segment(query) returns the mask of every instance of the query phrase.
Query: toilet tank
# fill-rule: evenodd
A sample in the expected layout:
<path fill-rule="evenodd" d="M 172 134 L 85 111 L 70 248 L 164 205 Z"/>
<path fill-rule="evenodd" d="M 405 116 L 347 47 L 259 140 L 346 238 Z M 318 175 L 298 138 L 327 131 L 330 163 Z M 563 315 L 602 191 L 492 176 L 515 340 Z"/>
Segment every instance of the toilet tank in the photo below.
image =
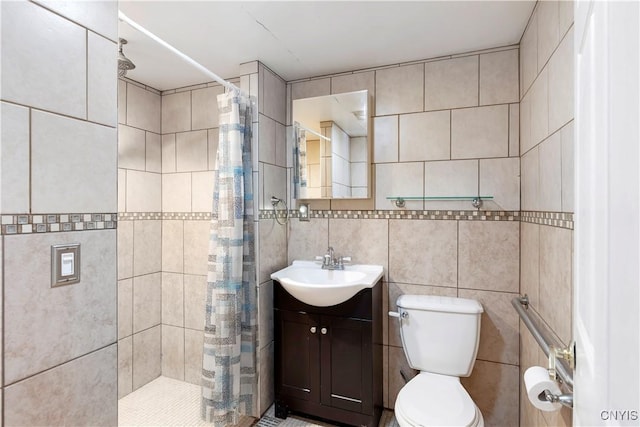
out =
<path fill-rule="evenodd" d="M 481 315 L 483 311 L 482 305 L 476 300 L 452 297 L 417 295 L 402 295 L 397 299 L 397 304 L 400 315 L 400 329 L 404 351 L 410 366 L 415 369 L 449 376 L 466 377 L 471 374 L 477 353 L 480 333 Z"/>

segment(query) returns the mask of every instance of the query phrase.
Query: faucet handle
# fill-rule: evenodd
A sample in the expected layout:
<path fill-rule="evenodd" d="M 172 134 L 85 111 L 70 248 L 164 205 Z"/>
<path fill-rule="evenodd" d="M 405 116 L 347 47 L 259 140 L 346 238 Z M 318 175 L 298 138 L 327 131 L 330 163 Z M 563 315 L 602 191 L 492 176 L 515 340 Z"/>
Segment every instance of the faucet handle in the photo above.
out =
<path fill-rule="evenodd" d="M 324 256 L 315 256 L 314 258 L 314 262 L 319 263 L 317 262 L 322 263 L 324 262 Z"/>
<path fill-rule="evenodd" d="M 352 262 L 352 257 L 350 256 L 341 256 L 339 259 L 339 263 L 344 265 L 345 264 L 351 264 Z"/>

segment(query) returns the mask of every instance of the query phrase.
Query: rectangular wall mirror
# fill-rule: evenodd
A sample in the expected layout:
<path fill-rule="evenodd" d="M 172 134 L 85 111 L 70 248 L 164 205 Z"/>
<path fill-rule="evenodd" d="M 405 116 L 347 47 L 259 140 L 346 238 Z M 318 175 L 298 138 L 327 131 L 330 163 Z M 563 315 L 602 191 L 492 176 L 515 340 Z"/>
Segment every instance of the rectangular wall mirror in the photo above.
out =
<path fill-rule="evenodd" d="M 296 199 L 361 199 L 370 197 L 370 149 L 369 126 L 369 96 L 367 90 L 310 98 L 293 100 L 292 115 L 294 126 L 294 190 Z"/>

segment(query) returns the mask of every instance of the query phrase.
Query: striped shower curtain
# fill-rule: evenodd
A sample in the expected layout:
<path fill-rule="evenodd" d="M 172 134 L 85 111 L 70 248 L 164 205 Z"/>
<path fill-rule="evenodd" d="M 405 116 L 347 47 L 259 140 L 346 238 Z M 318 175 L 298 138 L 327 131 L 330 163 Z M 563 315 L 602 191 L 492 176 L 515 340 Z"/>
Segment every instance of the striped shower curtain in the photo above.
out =
<path fill-rule="evenodd" d="M 239 93 L 230 92 L 217 96 L 220 115 L 219 145 L 217 156 L 218 168 L 216 176 L 209 247 L 205 330 L 204 337 L 202 396 L 201 414 L 204 420 L 220 427 L 237 423 L 239 415 L 253 415 L 257 394 L 257 341 L 256 302 L 257 298 L 254 241 L 251 141 L 251 107 L 249 99 Z"/>
<path fill-rule="evenodd" d="M 293 180 L 294 184 L 293 189 L 295 199 L 307 197 L 307 182 L 308 178 L 307 173 L 307 161 L 306 156 L 307 152 L 306 145 L 306 134 L 305 130 L 301 128 L 297 122 L 294 125 L 294 138 L 293 169 Z"/>

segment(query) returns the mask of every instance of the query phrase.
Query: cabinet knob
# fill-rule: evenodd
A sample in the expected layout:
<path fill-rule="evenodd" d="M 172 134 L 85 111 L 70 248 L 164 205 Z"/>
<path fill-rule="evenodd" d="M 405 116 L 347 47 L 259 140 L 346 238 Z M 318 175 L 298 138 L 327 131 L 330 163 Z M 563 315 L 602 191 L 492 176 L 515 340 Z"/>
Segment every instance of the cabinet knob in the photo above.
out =
<path fill-rule="evenodd" d="M 310 328 L 310 332 L 313 334 L 315 334 L 317 330 L 318 329 L 314 326 Z"/>
<path fill-rule="evenodd" d="M 327 328 L 323 328 L 325 327 L 321 328 L 321 334 L 326 335 L 327 333 Z"/>

